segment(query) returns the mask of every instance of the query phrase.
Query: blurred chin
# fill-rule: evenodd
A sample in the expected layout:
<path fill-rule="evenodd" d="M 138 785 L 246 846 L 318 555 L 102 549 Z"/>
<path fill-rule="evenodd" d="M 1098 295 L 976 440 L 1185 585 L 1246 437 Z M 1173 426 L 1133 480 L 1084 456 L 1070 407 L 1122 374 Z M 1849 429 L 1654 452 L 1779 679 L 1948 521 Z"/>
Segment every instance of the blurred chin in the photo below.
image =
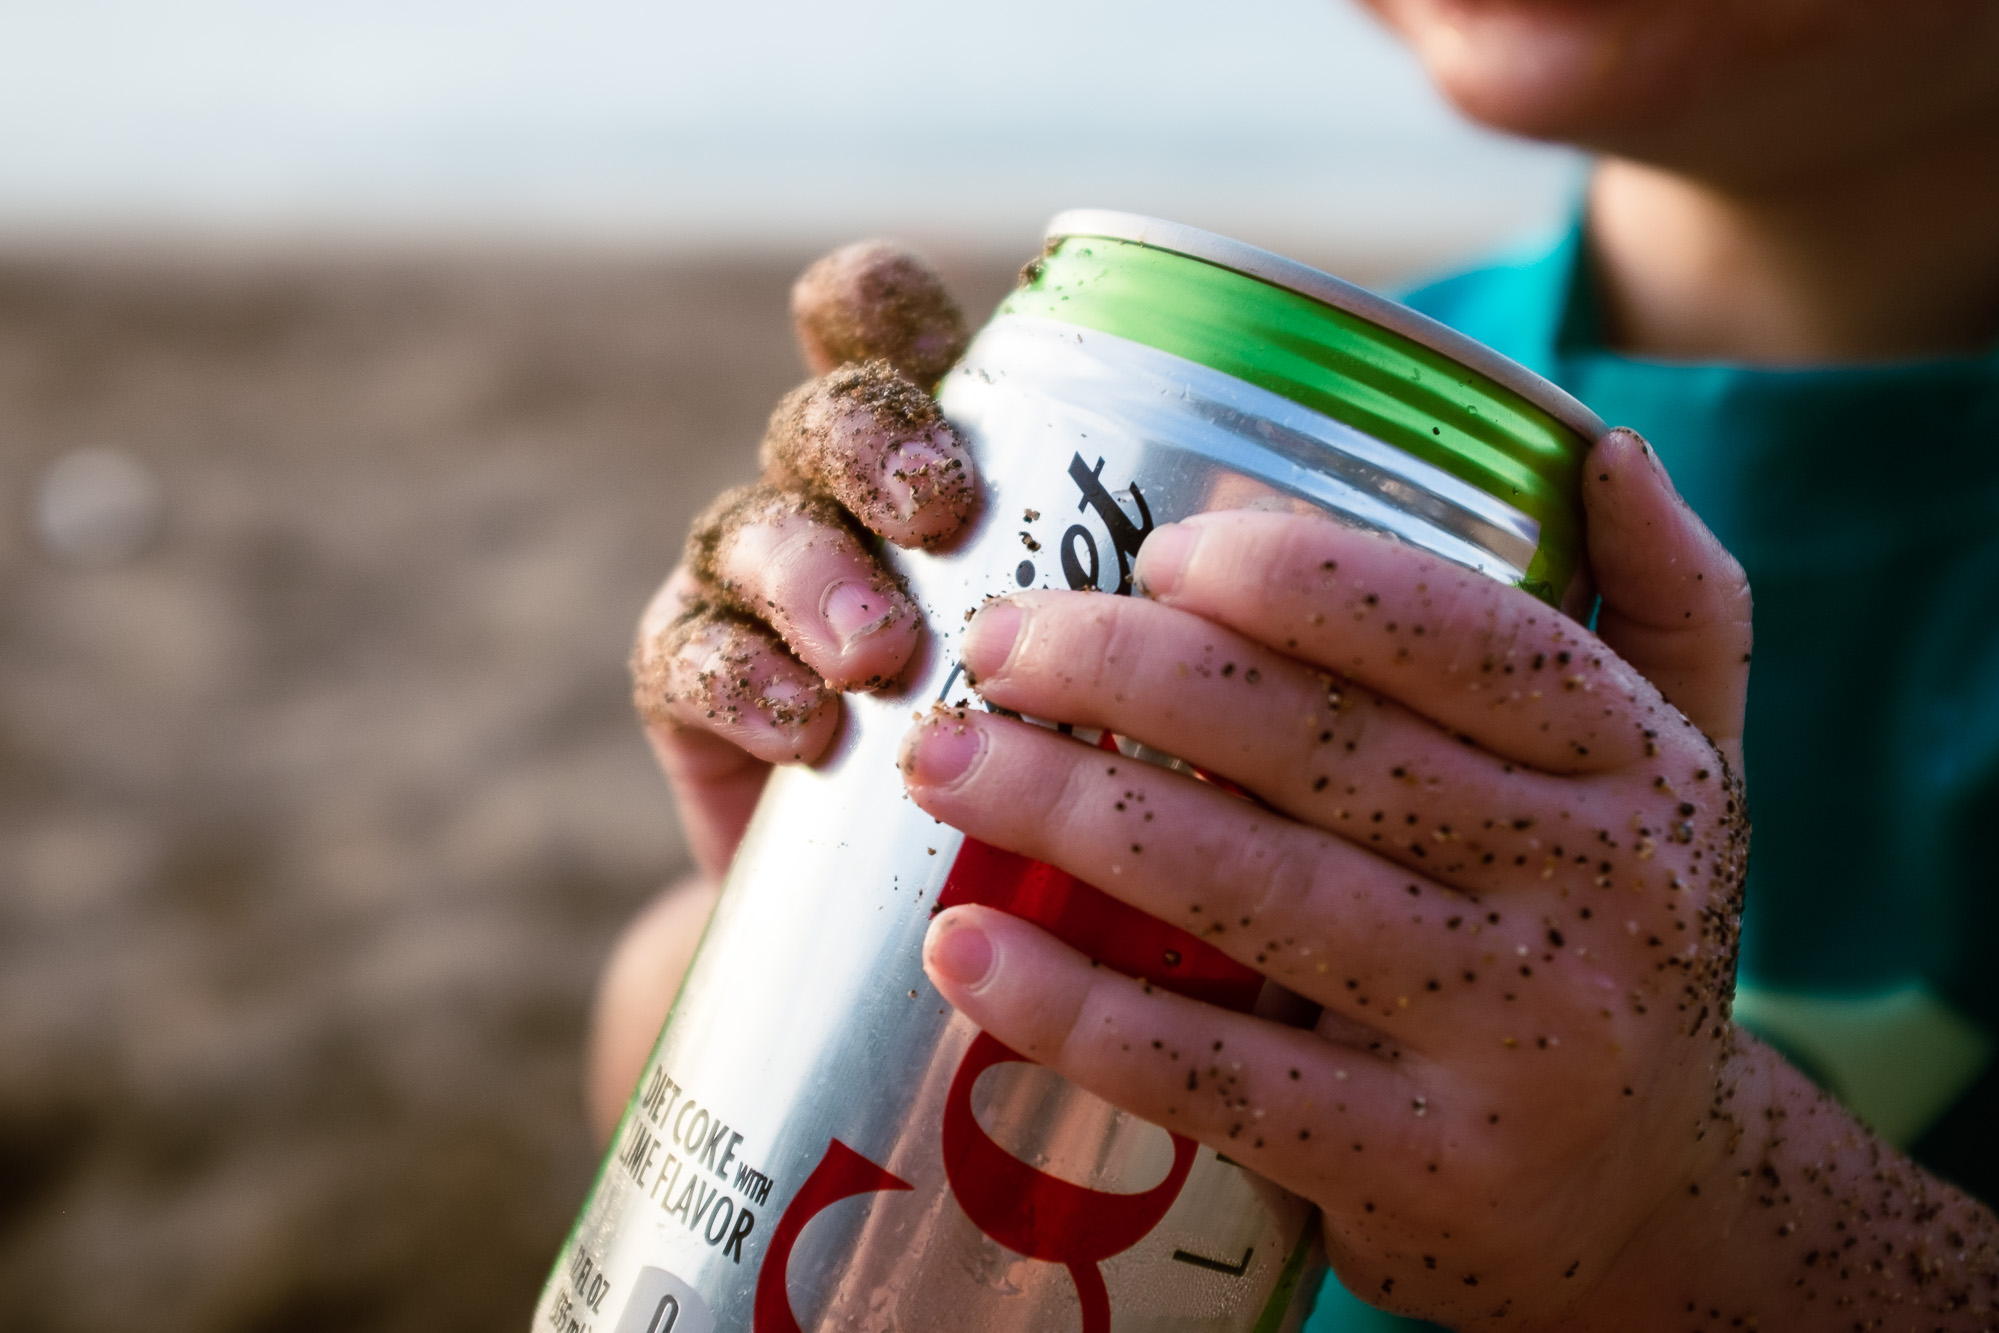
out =
<path fill-rule="evenodd" d="M 1595 149 L 1672 168 L 1767 180 L 1793 175 L 1958 124 L 1993 124 L 1999 113 L 1999 4 L 1992 0 L 1361 0 L 1410 42 L 1439 88 L 1469 116 L 1498 130 Z"/>
<path fill-rule="evenodd" d="M 1673 21 L 1706 8 L 1695 0 L 1677 0 L 1662 12 L 1649 0 L 1362 0 L 1410 43 L 1439 89 L 1470 117 L 1494 128 L 1531 137 L 1597 145 L 1616 140 L 1627 128 L 1655 121 L 1689 90 L 1674 30 L 1692 26 Z"/>

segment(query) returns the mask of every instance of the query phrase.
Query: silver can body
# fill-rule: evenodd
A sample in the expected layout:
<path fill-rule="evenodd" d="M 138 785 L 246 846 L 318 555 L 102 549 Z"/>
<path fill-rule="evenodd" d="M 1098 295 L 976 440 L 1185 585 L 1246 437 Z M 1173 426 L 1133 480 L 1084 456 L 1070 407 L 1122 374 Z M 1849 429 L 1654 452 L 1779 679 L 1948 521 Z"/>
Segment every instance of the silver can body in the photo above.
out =
<path fill-rule="evenodd" d="M 983 1037 L 929 986 L 919 960 L 927 924 L 978 848 L 906 799 L 894 758 L 914 711 L 968 697 L 954 647 L 970 612 L 988 598 L 1027 586 L 1128 591 L 1136 546 L 1153 526 L 1209 509 L 1254 507 L 1327 512 L 1513 582 L 1536 549 L 1535 523 L 1503 502 L 1347 426 L 1231 376 L 1123 338 L 1035 317 L 1003 314 L 985 328 L 939 392 L 946 414 L 969 440 L 982 484 L 982 508 L 967 536 L 942 553 L 893 554 L 932 630 L 901 687 L 848 701 L 845 728 L 828 760 L 776 773 L 751 825 L 695 962 L 536 1314 L 535 1329 L 649 1333 L 789 1333 L 793 1330 L 1141 1333 L 1271 1333 L 1300 1324 L 1316 1280 L 1312 1207 L 1217 1154 L 1124 1114 Z"/>

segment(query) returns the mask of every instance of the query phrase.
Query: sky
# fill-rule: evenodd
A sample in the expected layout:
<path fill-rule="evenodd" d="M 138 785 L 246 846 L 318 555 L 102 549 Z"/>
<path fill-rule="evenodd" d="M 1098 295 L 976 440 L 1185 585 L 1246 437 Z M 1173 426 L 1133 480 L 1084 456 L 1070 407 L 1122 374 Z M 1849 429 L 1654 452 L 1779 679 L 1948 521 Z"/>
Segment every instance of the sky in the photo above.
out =
<path fill-rule="evenodd" d="M 1060 207 L 1092 205 L 1147 211 L 1264 241 L 1451 247 L 1530 228 L 1559 214 L 1577 176 L 1571 156 L 1471 130 L 1440 101 L 1399 46 L 1341 0 L 1030 0 L 977 4 L 936 0 L 726 0 L 171 0 L 0 0 L 0 230 L 134 229 L 523 235 L 643 242 L 800 245 L 871 230 L 1015 242 Z"/>

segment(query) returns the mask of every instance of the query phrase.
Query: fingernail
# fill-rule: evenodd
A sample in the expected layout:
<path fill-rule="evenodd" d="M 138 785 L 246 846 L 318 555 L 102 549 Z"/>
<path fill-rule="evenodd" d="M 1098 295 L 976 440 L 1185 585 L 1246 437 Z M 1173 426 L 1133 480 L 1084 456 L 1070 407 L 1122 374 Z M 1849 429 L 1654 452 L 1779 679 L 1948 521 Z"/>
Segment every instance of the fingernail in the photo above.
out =
<path fill-rule="evenodd" d="M 910 519 L 944 480 L 944 469 L 949 460 L 948 455 L 933 442 L 922 436 L 889 447 L 884 453 L 884 465 L 892 481 L 900 485 L 902 492 L 898 505 L 901 517 Z"/>
<path fill-rule="evenodd" d="M 901 767 L 909 779 L 926 786 L 947 786 L 962 778 L 972 767 L 985 748 L 985 737 L 981 728 L 967 717 L 939 710 L 915 725 L 903 739 Z"/>
<path fill-rule="evenodd" d="M 848 580 L 833 584 L 823 595 L 820 610 L 823 618 L 844 644 L 849 644 L 880 628 L 888 619 L 893 609 L 888 595 L 864 582 Z"/>
<path fill-rule="evenodd" d="M 932 924 L 926 949 L 927 965 L 945 980 L 962 987 L 975 988 L 985 981 L 992 970 L 996 952 L 990 937 L 976 923 L 953 916 Z"/>
<path fill-rule="evenodd" d="M 982 682 L 997 674 L 1011 654 L 1024 618 L 1024 610 L 1018 602 L 1009 598 L 986 603 L 975 615 L 964 633 L 961 644 L 962 660 L 974 683 Z"/>
<path fill-rule="evenodd" d="M 1616 427 L 1606 437 L 1615 436 L 1627 441 L 1657 480 L 1662 483 L 1666 492 L 1684 506 L 1685 502 L 1657 450 L 1638 432 L 1626 427 Z"/>
<path fill-rule="evenodd" d="M 833 693 L 821 685 L 778 679 L 763 682 L 759 697 L 762 707 L 759 713 L 744 712 L 745 719 L 753 717 L 762 722 L 774 733 L 788 737 L 803 731 L 818 711 L 833 697 Z M 722 673 L 726 679 L 728 667 L 724 665 Z"/>
<path fill-rule="evenodd" d="M 1617 427 L 1606 433 L 1606 441 L 1614 437 L 1634 450 L 1640 459 L 1647 463 L 1655 472 L 1662 472 L 1663 468 L 1655 453 L 1644 438 L 1637 432 L 1627 427 Z"/>
<path fill-rule="evenodd" d="M 1157 596 L 1173 592 L 1200 534 L 1185 524 L 1171 523 L 1155 528 L 1144 540 L 1137 558 L 1134 575 L 1140 589 L 1146 596 Z"/>

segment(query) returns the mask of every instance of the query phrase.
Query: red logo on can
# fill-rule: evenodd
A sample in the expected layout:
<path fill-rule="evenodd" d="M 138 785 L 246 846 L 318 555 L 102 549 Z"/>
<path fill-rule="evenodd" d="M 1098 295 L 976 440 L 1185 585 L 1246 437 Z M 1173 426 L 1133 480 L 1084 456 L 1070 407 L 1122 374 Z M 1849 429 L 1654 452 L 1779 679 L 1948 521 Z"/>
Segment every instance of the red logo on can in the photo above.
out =
<path fill-rule="evenodd" d="M 1064 1265 L 1075 1281 L 1083 1313 L 1083 1333 L 1109 1333 L 1109 1297 L 1097 1264 L 1133 1246 L 1159 1224 L 1179 1195 L 1194 1162 L 1197 1144 L 1173 1134 L 1173 1163 L 1163 1182 L 1131 1195 L 1093 1189 L 1060 1179 L 1021 1160 L 990 1138 L 972 1111 L 972 1090 L 980 1074 L 997 1064 L 1028 1059 L 981 1032 L 962 1058 L 947 1096 L 941 1131 L 944 1168 L 953 1194 L 968 1218 L 989 1238 L 1027 1257 Z M 937 904 L 940 909 L 963 904 L 991 905 L 1033 922 L 1108 966 L 1184 995 L 1244 1011 L 1253 1005 L 1264 978 L 1196 937 L 1129 906 L 1056 868 L 967 838 L 955 860 Z M 800 1333 L 786 1293 L 786 1270 L 793 1247 L 807 1222 L 834 1203 L 858 1194 L 912 1187 L 835 1138 L 776 1226 L 757 1284 L 753 1333 Z"/>

